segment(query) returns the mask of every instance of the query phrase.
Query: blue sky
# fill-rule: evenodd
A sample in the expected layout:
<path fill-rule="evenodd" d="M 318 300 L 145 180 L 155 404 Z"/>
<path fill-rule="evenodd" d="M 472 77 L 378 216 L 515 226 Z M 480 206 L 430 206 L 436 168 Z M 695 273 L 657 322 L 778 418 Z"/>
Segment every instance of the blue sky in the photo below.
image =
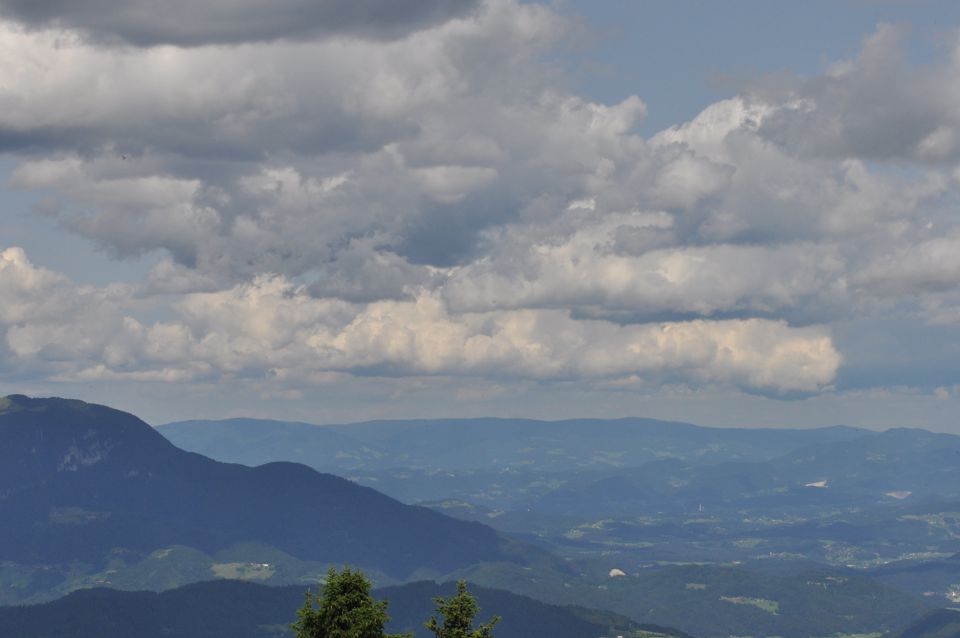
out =
<path fill-rule="evenodd" d="M 631 0 L 570 0 L 563 5 L 570 14 L 582 16 L 597 32 L 591 48 L 569 58 L 575 89 L 603 102 L 617 101 L 636 91 L 649 105 L 649 114 L 641 128 L 647 135 L 696 116 L 705 105 L 735 95 L 743 84 L 773 74 L 817 75 L 835 60 L 855 57 L 862 43 L 881 23 L 909 25 L 910 35 L 905 47 L 907 58 L 914 63 L 927 63 L 944 58 L 960 19 L 960 5 L 951 1 L 815 0 L 800 2 L 753 0 L 735 0 L 730 2 Z"/>
<path fill-rule="evenodd" d="M 182 418 L 247 415 L 332 423 L 375 418 L 477 415 L 544 417 L 644 415 L 728 426 L 911 425 L 954 431 L 960 384 L 960 92 L 960 6 L 952 2 L 520 2 L 513 0 L 421 0 L 390 12 L 378 0 L 278 1 L 266 12 L 253 1 L 182 3 L 172 21 L 136 0 L 113 12 L 100 3 L 0 0 L 0 175 L 0 337 L 0 391 L 73 396 L 128 408 L 155 423 Z"/>

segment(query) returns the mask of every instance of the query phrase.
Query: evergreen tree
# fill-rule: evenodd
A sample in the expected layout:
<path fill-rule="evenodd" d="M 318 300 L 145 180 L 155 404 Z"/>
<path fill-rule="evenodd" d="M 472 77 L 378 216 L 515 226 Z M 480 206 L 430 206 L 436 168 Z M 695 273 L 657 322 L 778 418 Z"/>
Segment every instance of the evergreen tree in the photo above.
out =
<path fill-rule="evenodd" d="M 474 596 L 467 591 L 466 582 L 462 580 L 457 582 L 457 593 L 449 598 L 439 597 L 434 599 L 437 606 L 437 613 L 443 617 L 442 624 L 438 622 L 437 617 L 433 615 L 425 625 L 438 638 L 493 638 L 492 629 L 502 619 L 497 615 L 487 623 L 481 625 L 475 629 L 471 628 L 479 609 Z"/>
<path fill-rule="evenodd" d="M 403 635 L 389 635 L 384 633 L 384 627 L 390 618 L 386 611 L 389 602 L 375 600 L 371 595 L 372 585 L 361 571 L 345 568 L 340 572 L 330 567 L 322 593 L 316 595 L 306 592 L 304 606 L 297 612 L 298 621 L 292 625 L 296 638 L 409 638 Z"/>

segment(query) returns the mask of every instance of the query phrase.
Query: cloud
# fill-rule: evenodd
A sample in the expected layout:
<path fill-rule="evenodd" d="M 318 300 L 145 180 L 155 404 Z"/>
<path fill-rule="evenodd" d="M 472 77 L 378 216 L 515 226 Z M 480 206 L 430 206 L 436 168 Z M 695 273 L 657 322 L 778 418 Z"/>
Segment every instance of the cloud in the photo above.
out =
<path fill-rule="evenodd" d="M 380 237 L 385 247 L 415 262 L 458 261 L 459 255 L 435 256 L 428 238 L 437 218 L 456 219 L 445 244 L 470 252 L 480 229 L 497 221 L 487 214 L 498 209 L 502 220 L 515 216 L 526 194 L 525 177 L 542 169 L 512 170 L 561 136 L 570 153 L 585 147 L 566 127 L 591 125 L 611 141 L 642 107 L 634 97 L 622 107 L 608 107 L 550 93 L 531 106 L 529 98 L 550 88 L 537 59 L 565 28 L 563 21 L 543 7 L 498 0 L 470 19 L 450 21 L 401 41 L 383 43 L 352 39 L 251 44 L 229 49 L 219 47 L 104 50 L 52 31 L 26 32 L 7 25 L 0 29 L 0 70 L 9 81 L 0 89 L 0 144 L 29 158 L 12 180 L 20 188 L 46 188 L 83 204 L 83 215 L 65 211 L 63 224 L 126 256 L 163 248 L 180 263 L 234 282 L 263 271 L 296 275 L 331 262 L 345 245 L 362 238 Z M 157 191 L 157 201 L 149 201 L 142 186 L 150 180 L 175 187 L 177 212 L 169 211 L 170 195 Z M 485 190 L 499 199 L 493 207 L 476 193 Z M 159 229 L 166 217 L 177 221 Z"/>
<path fill-rule="evenodd" d="M 806 243 L 766 246 L 734 245 L 690 246 L 668 246 L 673 229 L 672 216 L 637 213 L 606 216 L 602 223 L 580 227 L 562 241 L 549 238 L 519 248 L 514 256 L 508 232 L 497 244 L 505 254 L 455 270 L 443 291 L 453 308 L 466 309 L 544 307 L 595 307 L 610 311 L 631 311 L 637 314 L 692 313 L 707 316 L 720 312 L 772 313 L 803 304 L 815 296 L 844 293 L 845 262 L 835 246 Z"/>
<path fill-rule="evenodd" d="M 917 243 L 900 246 L 894 253 L 877 256 L 858 273 L 855 283 L 881 295 L 899 296 L 918 295 L 925 293 L 956 290 L 960 281 L 960 229 L 953 229 L 947 236 L 929 238 Z"/>
<path fill-rule="evenodd" d="M 945 64 L 911 68 L 905 63 L 902 47 L 906 29 L 882 24 L 876 32 L 866 39 L 859 55 L 854 59 L 837 63 L 825 74 L 783 89 L 758 89 L 758 100 L 777 104 L 764 120 L 760 133 L 766 138 L 804 155 L 880 159 L 908 159 L 930 163 L 953 162 L 960 157 L 960 97 L 953 88 L 960 79 L 960 58 L 957 54 L 959 41 L 954 44 L 953 57 Z"/>
<path fill-rule="evenodd" d="M 1 317 L 8 350 L 23 363 L 45 365 L 59 380 L 126 380 L 182 382 L 198 379 L 259 378 L 271 376 L 303 378 L 328 372 L 388 376 L 448 375 L 464 377 L 532 379 L 546 381 L 600 379 L 638 375 L 699 383 L 723 383 L 776 392 L 815 391 L 831 384 L 841 360 L 825 328 L 791 328 L 784 322 L 757 319 L 679 322 L 626 326 L 595 320 L 577 320 L 558 310 L 519 310 L 453 314 L 440 299 L 423 291 L 411 300 L 355 304 L 335 299 L 318 299 L 281 277 L 263 277 L 224 291 L 188 294 L 177 303 L 175 319 L 145 324 L 129 314 L 136 311 L 134 299 L 104 289 L 84 289 L 72 295 L 55 294 L 58 306 L 45 314 L 35 306 L 69 283 L 64 277 L 32 266 L 19 248 L 0 253 L 0 286 L 20 300 Z M 68 304 L 72 312 L 61 314 Z"/>
<path fill-rule="evenodd" d="M 349 36 L 380 39 L 396 38 L 431 25 L 464 15 L 476 9 L 478 3 L 473 0 L 416 0 L 397 3 L 390 0 L 278 0 L 267 5 L 253 0 L 174 0 L 161 7 L 145 0 L 133 0 L 119 4 L 106 0 L 1 0 L 0 15 L 35 29 L 55 28 L 76 30 L 101 43 L 134 45 L 143 47 L 161 45 L 193 46 L 338 36 Z"/>
<path fill-rule="evenodd" d="M 0 23 L 0 146 L 18 162 L 9 185 L 57 201 L 42 214 L 120 260 L 148 254 L 157 261 L 144 281 L 124 287 L 83 288 L 12 253 L 6 271 L 11 301 L 3 325 L 6 363 L 66 380 L 121 379 L 176 383 L 269 378 L 281 394 L 297 384 L 341 382 L 362 376 L 475 379 L 491 384 L 623 383 L 725 385 L 771 394 L 828 390 L 844 369 L 864 370 L 865 351 L 838 351 L 831 328 L 867 317 L 881 327 L 909 319 L 954 326 L 957 314 L 956 205 L 960 200 L 954 145 L 956 59 L 917 69 L 903 63 L 894 32 L 882 27 L 857 56 L 813 78 L 781 78 L 706 107 L 698 116 L 644 139 L 637 130 L 647 107 L 638 95 L 608 105 L 571 93 L 554 55 L 572 33 L 571 23 L 543 4 L 488 0 L 475 7 L 444 5 L 406 30 L 356 33 L 347 25 L 308 25 L 280 36 L 244 35 L 230 46 L 103 46 L 108 29 L 88 3 L 58 11 L 39 4 L 28 28 Z"/>
<path fill-rule="evenodd" d="M 135 308 L 138 304 L 130 298 L 132 289 L 121 285 L 112 285 L 102 288 L 77 286 L 62 274 L 34 266 L 21 248 L 11 247 L 0 251 L 0 292 L 5 300 L 0 315 L 0 330 L 4 335 L 3 345 L 6 352 L 6 366 L 19 374 L 34 375 L 50 375 L 88 365 L 94 360 L 105 359 L 117 366 L 116 345 L 129 338 L 130 323 L 122 313 L 125 308 Z"/>
<path fill-rule="evenodd" d="M 937 171 L 884 171 L 859 158 L 827 159 L 805 157 L 794 149 L 772 144 L 764 135 L 764 127 L 777 111 L 773 105 L 751 103 L 743 96 L 712 104 L 692 121 L 660 132 L 650 140 L 656 148 L 688 148 L 719 166 L 729 166 L 734 172 L 725 187 L 714 193 L 708 206 L 688 216 L 690 231 L 703 240 L 764 242 L 779 241 L 787 237 L 819 240 L 860 238 L 913 219 L 924 205 L 948 191 L 947 178 Z"/>
<path fill-rule="evenodd" d="M 296 152 L 341 152 L 379 147 L 410 133 L 412 124 L 383 104 L 383 100 L 401 110 L 417 98 L 408 94 L 405 101 L 396 93 L 413 87 L 395 86 L 393 95 L 383 94 L 380 85 L 389 78 L 369 72 L 376 65 L 390 66 L 384 58 L 394 47 L 408 52 L 399 55 L 394 65 L 410 64 L 410 81 L 426 71 L 423 62 L 409 59 L 416 45 L 397 43 L 380 46 L 356 40 L 249 45 L 234 48 L 210 47 L 193 50 L 170 48 L 104 50 L 57 31 L 26 32 L 8 23 L 0 23 L 0 70 L 7 80 L 0 90 L 0 101 L 4 106 L 0 121 L 0 148 L 77 150 L 85 155 L 106 152 L 110 157 L 172 154 L 194 158 L 252 160 L 281 150 Z M 302 65 L 303 59 L 340 60 L 337 64 Z"/>
<path fill-rule="evenodd" d="M 35 268 L 28 259 L 23 249 L 16 247 L 9 247 L 0 252 L 0 295 L 5 301 L 0 307 L 0 322 L 7 324 L 23 323 L 34 320 L 42 320 L 58 316 L 63 310 L 63 299 L 58 293 L 70 288 L 68 280 L 61 275 L 48 270 Z"/>

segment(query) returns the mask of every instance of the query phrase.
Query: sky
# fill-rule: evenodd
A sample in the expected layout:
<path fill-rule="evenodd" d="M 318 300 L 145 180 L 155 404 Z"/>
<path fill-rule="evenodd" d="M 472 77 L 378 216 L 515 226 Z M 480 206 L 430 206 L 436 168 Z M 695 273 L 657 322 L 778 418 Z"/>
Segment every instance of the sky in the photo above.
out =
<path fill-rule="evenodd" d="M 330 423 L 382 418 L 493 416 L 548 418 L 642 416 L 742 427 L 913 426 L 960 433 L 960 91 L 960 3 L 916 0 L 706 1 L 332 0 L 173 0 L 163 15 L 145 0 L 0 0 L 0 392 L 77 397 L 133 411 L 150 422 L 243 415 Z"/>

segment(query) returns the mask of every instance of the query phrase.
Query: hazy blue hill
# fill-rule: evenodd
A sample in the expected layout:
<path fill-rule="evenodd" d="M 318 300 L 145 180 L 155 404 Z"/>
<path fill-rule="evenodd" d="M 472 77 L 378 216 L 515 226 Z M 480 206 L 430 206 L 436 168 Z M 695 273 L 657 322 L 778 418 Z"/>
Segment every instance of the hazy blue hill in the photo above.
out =
<path fill-rule="evenodd" d="M 739 508 L 751 509 L 799 508 L 826 510 L 830 508 L 902 503 L 907 504 L 929 497 L 950 499 L 960 495 L 960 437 L 914 429 L 895 429 L 886 432 L 861 434 L 855 438 L 805 446 L 768 462 L 728 461 L 705 465 L 678 459 L 648 463 L 639 467 L 615 470 L 599 480 L 573 482 L 543 496 L 531 507 L 550 514 L 609 515 L 648 512 L 691 512 L 703 505 L 708 510 Z"/>
<path fill-rule="evenodd" d="M 161 593 L 133 592 L 99 589 L 78 591 L 58 600 L 35 606 L 0 608 L 0 635 L 23 638 L 160 638 L 268 638 L 293 635 L 287 628 L 303 601 L 304 587 L 272 587 L 232 581 L 216 581 L 195 584 Z M 550 605 L 505 591 L 471 586 L 481 608 L 481 618 L 496 614 L 503 616 L 495 634 L 500 638 L 591 638 L 610 634 L 612 626 L 621 634 L 632 635 L 639 625 L 613 613 Z M 432 597 L 452 594 L 453 584 L 440 586 L 432 582 L 420 582 L 376 591 L 375 597 L 390 600 L 391 631 L 416 631 L 418 638 L 429 635 L 421 625 L 434 612 Z M 684 634 L 656 627 L 647 628 L 679 637 Z"/>
<path fill-rule="evenodd" d="M 373 470 L 394 468 L 491 469 L 518 467 L 548 471 L 585 470 L 635 466 L 663 458 L 677 458 L 697 463 L 737 460 L 768 460 L 810 444 L 844 441 L 863 435 L 865 431 L 846 427 L 836 427 L 805 430 L 706 428 L 689 424 L 635 418 L 612 420 L 583 419 L 551 422 L 519 419 L 488 419 L 471 419 L 381 421 L 335 426 L 306 427 L 282 422 L 242 420 L 236 430 L 231 430 L 231 423 L 187 422 L 159 426 L 160 431 L 178 446 L 194 451 L 202 451 L 223 461 L 301 460 L 317 467 Z M 258 451 L 258 444 L 275 432 L 281 441 Z M 340 434 L 347 439 L 332 439 L 330 433 Z M 333 450 L 345 452 L 339 458 Z M 308 458 L 311 449 L 317 458 Z"/>
<path fill-rule="evenodd" d="M 960 494 L 960 436 L 930 432 L 919 429 L 898 428 L 828 445 L 818 444 L 794 451 L 775 461 L 781 470 L 799 482 L 826 481 L 831 488 L 881 496 L 888 492 L 911 492 L 914 497 L 925 495 L 952 496 Z"/>
<path fill-rule="evenodd" d="M 739 459 L 758 460 L 773 458 L 795 448 L 813 443 L 845 440 L 861 435 L 862 431 L 853 428 L 839 427 L 803 430 L 708 428 L 686 423 L 637 418 L 611 420 L 585 419 L 550 421 L 510 419 L 471 419 L 369 422 L 335 427 L 341 432 L 417 463 L 436 464 L 438 458 L 450 468 L 484 468 L 517 464 L 532 465 L 542 470 L 590 469 L 634 466 L 664 458 L 678 458 L 700 463 Z"/>
<path fill-rule="evenodd" d="M 702 505 L 712 511 L 721 506 L 729 506 L 732 502 L 774 492 L 781 485 L 774 466 L 764 463 L 724 463 L 714 466 L 695 466 L 679 460 L 669 460 L 649 463 L 643 466 L 619 471 L 612 475 L 592 482 L 571 484 L 546 495 L 534 505 L 537 510 L 552 514 L 598 516 L 606 515 L 651 514 L 659 512 L 695 512 Z"/>
<path fill-rule="evenodd" d="M 438 574 L 480 561 L 507 558 L 503 540 L 493 530 L 478 524 L 458 521 L 424 508 L 407 506 L 373 490 L 295 463 L 273 463 L 254 468 L 217 462 L 176 448 L 155 430 L 132 415 L 101 406 L 72 401 L 11 396 L 0 407 L 0 496 L 0 560 L 39 564 L 79 562 L 96 563 L 117 547 L 143 552 L 180 544 L 210 553 L 243 542 L 262 542 L 304 560 L 361 565 L 401 578 L 420 570 Z"/>
<path fill-rule="evenodd" d="M 341 426 L 322 426 L 261 420 L 197 421 L 163 425 L 157 429 L 179 446 L 226 461 L 254 464 L 281 459 L 302 461 L 318 469 L 347 475 L 353 480 L 408 502 L 437 502 L 453 498 L 497 510 L 526 510 L 548 493 L 569 484 L 577 491 L 594 481 L 626 472 L 631 498 L 624 500 L 619 497 L 589 498 L 582 513 L 600 512 L 604 503 L 617 505 L 611 511 L 648 507 L 679 506 L 676 490 L 648 485 L 638 490 L 635 485 L 657 462 L 670 462 L 689 469 L 720 463 L 762 462 L 815 443 L 832 444 L 862 437 L 867 431 L 844 427 L 797 430 L 706 428 L 687 424 L 644 419 L 544 421 L 513 419 L 458 419 L 367 422 Z M 713 493 L 722 484 L 742 480 L 743 476 L 714 476 L 702 478 Z M 693 486 L 689 490 L 694 508 L 705 498 Z"/>
<path fill-rule="evenodd" d="M 770 513 L 799 510 L 808 511 L 825 511 L 833 508 L 867 504 L 886 498 L 882 489 L 873 489 L 870 503 L 864 503 L 861 492 L 839 489 L 822 489 L 809 486 L 809 481 L 785 470 L 780 464 L 773 462 L 730 462 L 711 465 L 694 465 L 678 460 L 651 462 L 641 467 L 615 471 L 600 479 L 589 481 L 572 481 L 547 494 L 532 504 L 532 508 L 545 514 L 588 517 L 692 514 L 700 510 L 712 514 L 739 510 Z"/>
<path fill-rule="evenodd" d="M 221 460 L 249 465 L 257 465 L 277 461 L 292 461 L 304 463 L 318 469 L 331 469 L 348 470 L 377 463 L 385 455 L 374 447 L 330 428 L 304 423 L 242 418 L 221 420 L 193 420 L 165 424 L 159 428 L 161 433 L 179 447 Z"/>

